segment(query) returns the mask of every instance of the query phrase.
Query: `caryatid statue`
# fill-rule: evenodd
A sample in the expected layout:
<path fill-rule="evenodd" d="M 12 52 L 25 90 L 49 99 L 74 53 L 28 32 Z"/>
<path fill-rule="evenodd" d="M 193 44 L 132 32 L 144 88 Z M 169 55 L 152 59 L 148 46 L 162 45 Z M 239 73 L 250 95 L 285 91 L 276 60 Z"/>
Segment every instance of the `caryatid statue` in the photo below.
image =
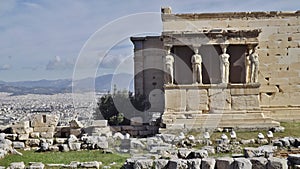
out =
<path fill-rule="evenodd" d="M 248 50 L 247 48 L 248 51 L 245 56 L 245 75 L 246 75 L 245 79 L 246 83 L 249 83 L 251 80 L 251 66 L 250 55 L 252 52 L 252 46 L 248 46 Z"/>
<path fill-rule="evenodd" d="M 193 83 L 198 83 L 202 84 L 202 68 L 201 63 L 202 65 L 202 59 L 201 55 L 198 54 L 198 47 L 194 47 L 194 54 L 191 58 L 192 67 L 193 71 Z"/>
<path fill-rule="evenodd" d="M 255 48 L 253 48 L 253 49 L 249 57 L 249 58 L 251 62 L 251 78 L 250 82 L 253 83 L 257 83 L 258 81 L 258 75 L 259 61 L 259 57 L 257 53 L 255 52 Z"/>
<path fill-rule="evenodd" d="M 220 62 L 221 78 L 221 82 L 224 83 L 228 83 L 229 81 L 229 65 L 230 67 L 229 59 L 230 55 L 226 53 L 227 51 L 227 47 L 228 45 L 227 44 L 223 45 L 222 43 L 221 47 L 223 52 L 220 56 L 221 60 L 220 58 Z"/>
<path fill-rule="evenodd" d="M 174 63 L 174 58 L 171 54 L 171 47 L 168 46 L 166 49 L 167 51 L 167 55 L 165 57 L 165 62 L 167 77 L 167 83 L 169 84 L 173 84 L 174 80 L 174 73 L 173 69 Z"/>

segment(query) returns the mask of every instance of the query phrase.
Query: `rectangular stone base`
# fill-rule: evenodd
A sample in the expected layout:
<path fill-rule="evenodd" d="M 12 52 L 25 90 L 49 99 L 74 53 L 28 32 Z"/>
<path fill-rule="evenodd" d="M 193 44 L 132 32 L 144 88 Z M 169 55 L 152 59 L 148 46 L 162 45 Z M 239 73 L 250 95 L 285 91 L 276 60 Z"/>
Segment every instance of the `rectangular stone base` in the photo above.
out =
<path fill-rule="evenodd" d="M 271 118 L 265 117 L 265 113 L 270 113 L 267 111 L 262 111 L 259 102 L 259 90 L 260 84 L 256 83 L 249 84 L 202 84 L 180 85 L 165 85 L 165 111 L 162 116 L 162 121 L 168 131 L 173 130 L 205 129 L 208 128 L 224 128 L 247 129 L 253 130 L 258 129 L 267 129 L 275 126 L 279 126 L 279 123 L 274 121 Z"/>
<path fill-rule="evenodd" d="M 189 111 L 198 111 L 207 112 L 213 110 L 256 110 L 260 109 L 259 100 L 259 84 L 253 83 L 255 84 L 202 84 L 180 85 L 165 85 L 165 111 L 172 111 L 176 112 Z"/>
<path fill-rule="evenodd" d="M 271 117 L 275 120 L 281 122 L 287 122 L 296 121 L 300 121 L 300 107 L 268 107 L 266 108 L 262 108 L 262 109 L 267 111 L 268 112 L 264 114 L 266 115 L 264 116 Z"/>
<path fill-rule="evenodd" d="M 265 117 L 264 113 L 270 113 L 266 111 L 234 111 L 227 110 L 225 111 L 216 111 L 204 114 L 193 114 L 195 115 L 188 114 L 188 116 L 193 116 L 196 118 L 183 118 L 187 116 L 186 112 L 165 112 L 163 118 L 163 122 L 166 126 L 166 128 L 159 131 L 163 132 L 165 129 L 169 132 L 172 130 L 176 131 L 181 130 L 181 131 L 198 130 L 204 130 L 209 129 L 213 130 L 219 128 L 233 128 L 236 130 L 253 130 L 268 129 L 280 125 L 280 123 L 275 121 L 271 118 Z M 177 114 L 181 114 L 180 119 Z"/>

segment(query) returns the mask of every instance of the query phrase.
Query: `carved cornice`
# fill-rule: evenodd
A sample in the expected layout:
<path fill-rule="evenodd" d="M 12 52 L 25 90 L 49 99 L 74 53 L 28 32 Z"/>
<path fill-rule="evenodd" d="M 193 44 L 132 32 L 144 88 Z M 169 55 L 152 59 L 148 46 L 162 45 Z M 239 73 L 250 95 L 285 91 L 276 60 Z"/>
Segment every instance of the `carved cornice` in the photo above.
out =
<path fill-rule="evenodd" d="M 224 43 L 233 44 L 251 44 L 255 45 L 259 43 L 257 38 L 259 35 L 261 31 L 260 29 L 242 30 L 224 29 L 212 29 L 210 30 L 203 30 L 196 32 L 182 31 L 184 32 L 163 32 L 162 34 L 162 38 L 164 42 L 165 45 L 190 45 L 199 44 L 206 45 L 204 44 L 211 45 L 220 44 Z"/>
<path fill-rule="evenodd" d="M 244 83 L 238 84 L 234 84 L 228 83 L 224 84 L 220 83 L 222 84 L 194 84 L 178 85 L 172 84 L 174 85 L 166 84 L 164 85 L 164 89 L 208 89 L 212 88 L 217 89 L 224 89 L 241 88 L 258 88 L 260 87 L 260 83 L 252 83 L 242 84 Z"/>
<path fill-rule="evenodd" d="M 166 21 L 183 20 L 192 20 L 211 19 L 226 19 L 243 18 L 248 19 L 255 18 L 253 19 L 264 18 L 279 18 L 296 16 L 300 16 L 300 10 L 296 11 L 288 12 L 277 11 L 263 12 L 233 12 L 213 13 L 203 13 L 183 14 L 178 14 L 162 13 L 162 21 Z"/>

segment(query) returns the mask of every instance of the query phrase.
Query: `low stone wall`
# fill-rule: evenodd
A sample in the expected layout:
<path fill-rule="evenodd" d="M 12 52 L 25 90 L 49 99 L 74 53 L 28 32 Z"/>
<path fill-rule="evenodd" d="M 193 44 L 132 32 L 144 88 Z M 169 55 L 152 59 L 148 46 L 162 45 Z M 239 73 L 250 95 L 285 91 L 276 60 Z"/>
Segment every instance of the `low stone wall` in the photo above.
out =
<path fill-rule="evenodd" d="M 57 126 L 58 122 L 58 117 L 54 115 L 44 114 L 36 114 L 32 116 L 30 121 L 23 121 L 8 127 L 0 131 L 0 159 L 5 157 L 8 154 L 14 154 L 23 155 L 17 150 L 34 150 L 38 152 L 53 151 L 60 151 L 65 152 L 69 151 L 90 150 L 99 149 L 103 150 L 107 150 L 109 146 L 109 141 L 112 137 L 112 133 L 108 125 L 106 120 L 95 120 L 88 126 L 83 126 L 80 121 L 76 120 L 71 120 L 68 126 Z"/>
<path fill-rule="evenodd" d="M 128 133 L 129 134 L 133 137 L 147 137 L 156 135 L 158 132 L 159 128 L 158 126 L 144 125 L 138 125 L 134 126 L 130 125 L 131 126 L 110 126 L 111 131 L 115 133 L 118 132 L 124 134 Z"/>
<path fill-rule="evenodd" d="M 11 126 L 11 133 L 14 134 L 18 134 L 18 138 L 20 141 L 24 141 L 28 139 L 29 138 L 35 138 L 39 137 L 44 138 L 53 138 L 53 137 L 55 133 L 55 129 L 58 123 L 58 117 L 54 115 L 42 114 L 37 114 L 31 117 L 33 118 L 29 121 L 23 121 Z"/>

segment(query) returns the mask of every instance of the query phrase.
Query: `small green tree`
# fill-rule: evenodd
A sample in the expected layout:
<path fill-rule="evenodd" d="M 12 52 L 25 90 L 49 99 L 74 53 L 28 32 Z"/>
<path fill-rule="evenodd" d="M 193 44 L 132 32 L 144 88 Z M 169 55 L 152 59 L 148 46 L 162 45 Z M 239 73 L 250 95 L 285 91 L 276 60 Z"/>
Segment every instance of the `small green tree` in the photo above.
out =
<path fill-rule="evenodd" d="M 109 123 L 112 124 L 117 125 L 121 124 L 124 120 L 124 114 L 120 113 L 119 113 L 115 116 L 113 116 L 109 118 Z"/>
<path fill-rule="evenodd" d="M 150 105 L 145 96 L 141 95 L 133 95 L 133 93 L 125 90 L 121 91 L 116 91 L 118 90 L 114 89 L 112 94 L 108 93 L 104 95 L 100 98 L 98 99 L 97 106 L 96 110 L 94 114 L 95 119 L 103 119 L 108 120 L 109 124 L 112 125 L 118 125 L 122 124 L 125 125 L 130 124 L 130 117 L 138 112 L 147 110 L 150 106 Z"/>

